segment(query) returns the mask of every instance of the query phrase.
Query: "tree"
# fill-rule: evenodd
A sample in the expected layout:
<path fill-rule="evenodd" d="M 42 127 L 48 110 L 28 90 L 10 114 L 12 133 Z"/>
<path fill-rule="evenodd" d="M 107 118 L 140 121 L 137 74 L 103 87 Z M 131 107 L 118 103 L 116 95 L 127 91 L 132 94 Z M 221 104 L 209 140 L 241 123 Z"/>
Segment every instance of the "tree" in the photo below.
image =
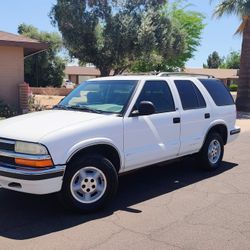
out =
<path fill-rule="evenodd" d="M 220 0 L 220 1 L 215 10 L 214 13 L 215 16 L 220 17 L 227 14 L 233 14 L 241 18 L 242 21 L 236 33 L 243 35 L 242 47 L 241 52 L 240 69 L 238 85 L 238 89 L 236 103 L 238 111 L 245 111 L 250 112 L 250 53 L 250 0 Z"/>
<path fill-rule="evenodd" d="M 222 68 L 229 69 L 240 69 L 240 52 L 236 51 L 231 51 L 229 55 L 227 56 L 225 60 L 220 67 Z"/>
<path fill-rule="evenodd" d="M 109 75 L 113 68 L 114 74 L 118 74 L 129 68 L 134 61 L 139 58 L 149 59 L 152 54 L 161 55 L 164 59 L 177 57 L 183 53 L 186 49 L 185 34 L 163 13 L 162 8 L 167 0 L 66 0 L 58 0 L 51 10 L 51 17 L 54 24 L 58 26 L 64 40 L 64 43 L 71 56 L 79 59 L 81 63 L 93 63 L 100 71 L 102 76 Z"/>
<path fill-rule="evenodd" d="M 203 23 L 204 17 L 200 12 L 191 11 L 186 8 L 191 5 L 185 5 L 185 2 L 183 0 L 179 0 L 171 4 L 167 2 L 162 8 L 163 15 L 169 18 L 176 29 L 180 30 L 183 35 L 184 42 L 186 46 L 184 51 L 177 56 L 176 55 L 172 56 L 164 57 L 159 54 L 153 52 L 146 58 L 143 56 L 137 60 L 135 62 L 132 66 L 131 70 L 136 72 L 153 71 L 173 71 L 179 68 L 183 68 L 188 60 L 193 57 L 194 53 L 199 45 L 200 45 L 201 33 L 205 25 Z"/>
<path fill-rule="evenodd" d="M 171 60 L 168 60 L 168 64 L 177 67 L 184 67 L 186 62 L 193 57 L 195 52 L 200 44 L 202 30 L 204 29 L 205 25 L 203 21 L 205 17 L 199 12 L 195 11 L 188 10 L 186 9 L 192 5 L 184 5 L 186 1 L 179 0 L 171 4 L 166 4 L 166 14 L 173 18 L 172 19 L 180 28 L 185 34 L 185 41 L 187 45 L 186 50 L 177 58 L 171 58 Z"/>
<path fill-rule="evenodd" d="M 18 33 L 25 36 L 44 42 L 48 43 L 48 50 L 32 56 L 25 58 L 25 67 L 24 65 L 25 73 L 25 81 L 29 83 L 32 86 L 44 86 L 42 87 L 49 86 L 60 87 L 63 81 L 65 65 L 65 61 L 58 56 L 58 54 L 61 50 L 63 45 L 62 40 L 59 34 L 57 33 L 42 32 L 38 30 L 38 29 L 31 25 L 21 24 L 18 28 Z"/>
<path fill-rule="evenodd" d="M 220 57 L 218 53 L 219 52 L 214 51 L 213 53 L 209 55 L 207 60 L 207 64 L 203 64 L 204 69 L 205 68 L 209 68 L 216 69 L 220 67 L 223 62 L 223 58 Z"/>

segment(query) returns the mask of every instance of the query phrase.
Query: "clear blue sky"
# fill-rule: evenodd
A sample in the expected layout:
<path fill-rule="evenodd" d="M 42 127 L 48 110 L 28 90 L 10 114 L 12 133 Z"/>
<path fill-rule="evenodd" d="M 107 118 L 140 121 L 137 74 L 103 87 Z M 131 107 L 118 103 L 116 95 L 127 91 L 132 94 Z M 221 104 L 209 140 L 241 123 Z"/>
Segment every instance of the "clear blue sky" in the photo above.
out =
<path fill-rule="evenodd" d="M 208 0 L 188 0 L 185 2 L 193 4 L 190 9 L 199 11 L 205 15 L 206 17 L 205 23 L 207 24 L 203 32 L 202 37 L 201 45 L 196 53 L 194 58 L 190 60 L 187 64 L 188 67 L 202 67 L 202 63 L 206 62 L 207 56 L 215 50 L 218 51 L 221 56 L 225 56 L 232 50 L 239 50 L 241 47 L 241 37 L 233 35 L 239 25 L 240 21 L 238 18 L 230 16 L 217 20 L 212 18 L 212 12 L 217 0 L 211 6 Z M 51 25 L 48 14 L 55 0 L 1 0 L 0 7 L 0 30 L 15 33 L 17 33 L 17 28 L 20 23 L 32 24 L 41 30 L 48 31 L 57 31 L 57 29 Z"/>

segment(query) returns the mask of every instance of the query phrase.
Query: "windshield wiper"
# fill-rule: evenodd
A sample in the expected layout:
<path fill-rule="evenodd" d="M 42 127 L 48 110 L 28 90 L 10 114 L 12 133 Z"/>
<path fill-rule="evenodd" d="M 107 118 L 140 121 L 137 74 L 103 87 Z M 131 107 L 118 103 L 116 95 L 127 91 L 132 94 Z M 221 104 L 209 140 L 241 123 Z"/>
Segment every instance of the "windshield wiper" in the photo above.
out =
<path fill-rule="evenodd" d="M 73 105 L 71 106 L 66 106 L 67 109 L 73 109 L 81 111 L 85 111 L 94 113 L 98 113 L 99 114 L 104 113 L 100 110 L 93 109 L 83 105 Z"/>
<path fill-rule="evenodd" d="M 67 106 L 59 104 L 55 105 L 51 108 L 54 109 L 61 109 L 66 110 L 69 108 Z"/>

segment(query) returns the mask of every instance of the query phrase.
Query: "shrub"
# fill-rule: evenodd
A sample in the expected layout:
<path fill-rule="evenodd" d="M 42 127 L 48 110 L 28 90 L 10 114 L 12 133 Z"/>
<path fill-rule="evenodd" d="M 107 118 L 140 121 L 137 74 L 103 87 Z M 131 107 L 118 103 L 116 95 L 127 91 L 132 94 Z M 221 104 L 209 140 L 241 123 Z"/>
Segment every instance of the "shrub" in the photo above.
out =
<path fill-rule="evenodd" d="M 42 111 L 46 109 L 46 107 L 42 105 L 41 104 L 40 102 L 35 100 L 35 95 L 30 95 L 29 98 L 28 102 L 29 104 L 29 112 L 40 111 Z"/>
<path fill-rule="evenodd" d="M 14 109 L 9 106 L 10 105 L 4 104 L 0 99 L 0 117 L 4 117 L 7 118 L 12 117 L 17 115 L 19 113 Z"/>
<path fill-rule="evenodd" d="M 231 92 L 232 91 L 237 91 L 238 87 L 238 85 L 236 84 L 231 84 L 229 88 Z"/>

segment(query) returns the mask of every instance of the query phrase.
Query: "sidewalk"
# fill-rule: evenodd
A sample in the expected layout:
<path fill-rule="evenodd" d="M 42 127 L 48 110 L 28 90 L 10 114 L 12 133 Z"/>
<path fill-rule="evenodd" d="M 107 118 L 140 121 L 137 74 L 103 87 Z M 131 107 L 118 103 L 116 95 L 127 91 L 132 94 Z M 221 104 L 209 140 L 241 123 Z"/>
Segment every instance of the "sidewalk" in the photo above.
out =
<path fill-rule="evenodd" d="M 236 124 L 241 127 L 241 132 L 246 132 L 250 131 L 250 113 L 241 112 L 237 112 L 237 119 Z"/>
<path fill-rule="evenodd" d="M 236 124 L 241 127 L 241 132 L 250 132 L 250 119 L 237 119 Z"/>

